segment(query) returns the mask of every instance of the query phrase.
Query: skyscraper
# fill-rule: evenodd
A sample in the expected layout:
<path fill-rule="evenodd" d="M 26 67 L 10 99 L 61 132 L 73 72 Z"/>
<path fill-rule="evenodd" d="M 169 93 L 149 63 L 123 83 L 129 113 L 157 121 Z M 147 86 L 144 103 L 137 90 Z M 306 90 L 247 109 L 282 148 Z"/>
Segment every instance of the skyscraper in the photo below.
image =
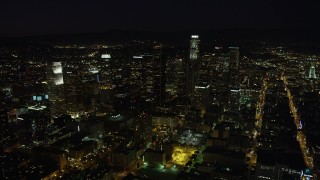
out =
<path fill-rule="evenodd" d="M 313 79 L 317 79 L 316 72 L 315 71 L 315 67 L 314 63 L 312 63 L 309 70 L 309 74 L 308 78 Z"/>
<path fill-rule="evenodd" d="M 111 65 L 111 55 L 109 54 L 102 54 L 101 57 L 101 61 L 99 63 L 99 67 L 98 67 L 100 71 L 99 72 L 97 75 L 97 81 L 100 83 L 105 83 L 110 85 L 111 87 L 112 83 L 113 77 Z"/>
<path fill-rule="evenodd" d="M 166 54 L 164 51 L 164 47 L 160 44 L 156 44 L 153 48 L 153 86 L 154 102 L 157 104 L 161 104 L 164 102 L 165 98 L 165 94 L 166 74 L 165 69 L 166 71 Z"/>
<path fill-rule="evenodd" d="M 62 67 L 62 63 L 60 62 L 52 62 L 52 66 L 48 66 L 48 71 L 47 75 L 48 81 L 48 94 L 50 105 L 51 119 L 54 116 L 67 113 L 66 112 L 65 104 L 64 89 L 64 84 Z"/>
<path fill-rule="evenodd" d="M 166 64 L 166 95 L 169 100 L 173 98 L 178 96 L 182 96 L 185 90 L 184 85 L 185 87 L 185 70 L 183 67 L 183 62 L 181 58 L 169 58 Z"/>
<path fill-rule="evenodd" d="M 4 92 L 0 91 L 0 124 L 1 122 L 0 127 L 0 136 L 2 139 L 7 132 L 8 130 L 9 129 L 7 125 L 8 125 L 8 109 L 7 111 L 5 100 L 5 96 Z"/>
<path fill-rule="evenodd" d="M 229 47 L 230 55 L 230 77 L 230 85 L 233 87 L 239 87 L 239 82 L 238 78 L 239 74 L 239 47 Z"/>
<path fill-rule="evenodd" d="M 50 122 L 50 112 L 47 108 L 46 106 L 34 105 L 36 106 L 29 106 L 28 109 L 28 114 L 21 116 L 22 118 L 27 120 L 31 122 L 31 126 L 32 140 L 35 141 L 45 143 L 47 143 L 45 133 L 47 129 L 47 127 Z"/>
<path fill-rule="evenodd" d="M 190 47 L 190 55 L 189 59 L 186 64 L 186 93 L 188 97 L 192 97 L 195 90 L 195 87 L 198 82 L 199 76 L 198 68 L 199 60 L 199 46 L 200 42 L 199 37 L 198 35 L 193 35 L 191 36 Z"/>
<path fill-rule="evenodd" d="M 229 47 L 229 55 L 230 59 L 229 66 L 229 87 L 231 88 L 230 91 L 228 107 L 229 107 L 228 110 L 232 112 L 238 112 L 240 109 L 240 92 L 239 71 L 239 47 Z"/>

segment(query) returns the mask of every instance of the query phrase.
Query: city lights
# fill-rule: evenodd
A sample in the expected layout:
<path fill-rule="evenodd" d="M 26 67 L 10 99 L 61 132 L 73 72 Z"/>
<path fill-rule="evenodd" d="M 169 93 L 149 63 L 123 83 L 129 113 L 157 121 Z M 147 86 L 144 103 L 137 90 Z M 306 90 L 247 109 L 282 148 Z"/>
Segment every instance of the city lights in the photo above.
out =
<path fill-rule="evenodd" d="M 177 39 L 161 40 L 164 36 L 126 40 L 111 40 L 105 37 L 95 41 L 81 41 L 81 34 L 76 42 L 47 42 L 0 46 L 0 166 L 1 172 L 0 179 L 213 179 L 319 179 L 320 146 L 319 142 L 320 126 L 320 104 L 319 53 L 311 48 L 318 46 L 284 42 L 278 43 L 261 40 L 257 41 L 224 39 L 223 40 L 211 39 L 204 33 L 199 35 L 185 35 L 182 40 Z"/>

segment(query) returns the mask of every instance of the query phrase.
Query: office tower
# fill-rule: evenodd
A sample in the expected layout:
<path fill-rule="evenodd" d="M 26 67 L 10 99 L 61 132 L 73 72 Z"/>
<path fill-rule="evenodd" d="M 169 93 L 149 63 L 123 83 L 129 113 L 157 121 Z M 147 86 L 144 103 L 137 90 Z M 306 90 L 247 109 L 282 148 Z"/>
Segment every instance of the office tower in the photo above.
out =
<path fill-rule="evenodd" d="M 96 79 L 98 82 L 107 84 L 112 85 L 112 81 L 113 77 L 112 76 L 111 59 L 111 55 L 109 54 L 102 54 L 101 58 L 102 58 L 98 68 L 99 68 L 100 71 L 99 74 L 96 75 Z"/>
<path fill-rule="evenodd" d="M 48 96 L 50 104 L 51 119 L 52 118 L 58 115 L 65 114 L 66 112 L 65 104 L 64 89 L 64 84 L 62 67 L 62 63 L 60 62 L 52 62 L 52 64 L 48 66 L 48 72 L 47 76 L 48 80 Z"/>
<path fill-rule="evenodd" d="M 164 102 L 165 98 L 165 86 L 166 82 L 165 73 L 166 59 L 166 55 L 164 51 L 164 47 L 160 44 L 156 44 L 153 48 L 153 89 L 154 103 L 157 104 L 161 104 Z"/>
<path fill-rule="evenodd" d="M 130 62 L 130 80 L 130 84 L 134 84 L 137 85 L 143 89 L 145 82 L 144 82 L 146 78 L 145 73 L 144 65 L 145 63 L 145 58 L 144 60 L 143 56 L 133 56 L 133 57 Z"/>
<path fill-rule="evenodd" d="M 239 70 L 239 47 L 229 47 L 230 62 L 229 65 L 229 87 L 231 88 L 230 91 L 228 107 L 229 107 L 228 110 L 232 112 L 238 112 L 240 109 L 240 93 Z"/>
<path fill-rule="evenodd" d="M 77 71 L 72 70 L 74 71 L 69 70 L 71 71 L 65 71 L 68 73 L 65 73 L 63 78 L 64 78 L 65 98 L 65 99 L 67 114 L 71 115 L 74 118 L 79 117 L 79 111 L 80 113 L 83 109 L 83 104 L 82 102 L 83 98 L 82 98 L 85 91 L 83 90 L 84 88 L 83 87 L 84 85 L 82 83 L 80 73 Z M 67 68 L 64 68 L 64 72 L 66 69 Z"/>
<path fill-rule="evenodd" d="M 151 53 L 147 53 L 143 55 L 142 54 L 143 60 L 143 66 L 139 68 L 143 71 L 140 72 L 142 73 L 141 75 L 143 79 L 143 85 L 141 88 L 141 97 L 147 99 L 149 99 L 153 90 L 153 80 L 154 82 L 153 73 L 153 54 Z"/>
<path fill-rule="evenodd" d="M 192 106 L 198 109 L 202 109 L 207 105 L 210 91 L 210 86 L 209 84 L 201 83 L 195 87 L 194 98 L 193 96 Z"/>
<path fill-rule="evenodd" d="M 228 110 L 231 112 L 239 112 L 240 110 L 240 89 L 238 88 L 233 88 L 230 90 L 229 99 L 228 106 Z"/>
<path fill-rule="evenodd" d="M 169 100 L 176 97 L 181 96 L 183 95 L 183 91 L 186 89 L 184 88 L 185 82 L 185 72 L 183 64 L 183 60 L 180 58 L 169 58 L 166 64 L 166 95 L 168 100 Z"/>
<path fill-rule="evenodd" d="M 0 124 L 1 122 L 0 127 L 0 137 L 3 138 L 6 134 L 8 130 L 8 112 L 5 101 L 5 95 L 1 90 L 0 92 Z"/>
<path fill-rule="evenodd" d="M 47 128 L 50 122 L 50 111 L 46 108 L 48 107 L 44 106 L 37 105 L 35 106 L 29 106 L 28 109 L 28 114 L 24 116 L 20 116 L 24 119 L 29 120 L 31 123 L 32 140 L 34 141 L 46 143 L 46 136 L 45 134 L 47 130 Z"/>
<path fill-rule="evenodd" d="M 238 81 L 239 75 L 239 47 L 229 47 L 230 59 L 230 76 L 230 85 L 233 87 L 239 87 L 239 79 Z"/>
<path fill-rule="evenodd" d="M 316 72 L 315 71 L 315 67 L 314 63 L 311 63 L 310 69 L 309 70 L 309 74 L 308 78 L 311 79 L 317 79 Z"/>
<path fill-rule="evenodd" d="M 108 111 L 112 109 L 113 100 L 114 100 L 113 96 L 115 85 L 116 87 L 115 82 L 118 76 L 117 73 L 118 73 L 113 65 L 120 64 L 118 61 L 118 57 L 116 57 L 110 54 L 102 54 L 101 57 L 101 61 L 99 61 L 98 70 L 99 68 L 99 73 L 96 74 L 96 80 L 92 85 L 93 91 L 92 89 L 93 94 L 89 96 L 95 97 L 98 96 L 97 101 L 99 104 L 99 108 L 97 109 L 101 112 L 105 112 Z M 120 74 L 118 79 L 122 79 Z M 98 89 L 94 87 L 98 84 Z"/>
<path fill-rule="evenodd" d="M 198 81 L 199 77 L 198 69 L 199 57 L 199 42 L 200 44 L 199 36 L 197 35 L 193 35 L 191 36 L 190 47 L 190 56 L 188 61 L 186 64 L 186 92 L 187 96 L 192 97 L 195 90 L 195 87 Z"/>
<path fill-rule="evenodd" d="M 307 75 L 308 81 L 308 89 L 311 91 L 316 91 L 314 90 L 318 89 L 318 84 L 316 80 L 317 78 L 315 67 L 315 65 L 312 61 L 311 63 L 311 67 L 310 65 L 308 76 Z"/>

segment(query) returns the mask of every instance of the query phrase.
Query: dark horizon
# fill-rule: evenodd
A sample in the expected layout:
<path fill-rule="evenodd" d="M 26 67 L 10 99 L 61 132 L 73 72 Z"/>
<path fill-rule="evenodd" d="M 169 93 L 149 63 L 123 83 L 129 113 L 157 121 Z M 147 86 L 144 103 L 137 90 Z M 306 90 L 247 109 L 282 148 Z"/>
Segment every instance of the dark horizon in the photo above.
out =
<path fill-rule="evenodd" d="M 0 3 L 0 20 L 2 28 L 0 30 L 0 37 L 18 37 L 39 35 L 60 34 L 99 33 L 116 29 L 128 31 L 142 31 L 165 32 L 190 30 L 193 31 L 207 31 L 213 29 L 265 29 L 263 30 L 276 29 L 288 30 L 301 29 L 315 31 L 319 30 L 317 11 L 317 7 L 319 7 L 319 2 L 309 2 L 299 3 L 294 1 L 289 3 L 269 0 L 262 2 L 251 1 L 241 2 L 234 0 L 214 2 L 204 0 L 196 2 L 186 1 L 175 1 L 173 2 L 166 0 L 159 2 L 149 2 L 144 0 L 137 2 L 124 1 L 118 2 L 98 2 L 72 1 L 64 2 L 60 1 L 50 2 L 45 2 L 35 0 L 31 1 L 18 3 L 6 1 Z"/>
<path fill-rule="evenodd" d="M 200 35 L 201 43 L 219 43 L 220 42 L 231 43 L 257 41 L 262 41 L 273 44 L 293 43 L 295 44 L 314 45 L 317 50 L 320 43 L 320 37 L 316 35 L 320 32 L 316 30 L 294 29 L 216 29 L 203 31 L 197 30 L 169 31 L 150 31 L 124 30 L 116 29 L 102 32 L 72 33 L 44 34 L 24 36 L 0 37 L 0 46 L 26 46 L 40 44 L 67 44 L 78 43 L 82 44 L 113 43 L 120 43 L 133 40 L 137 40 L 150 41 L 148 40 L 170 43 L 187 44 L 189 35 L 196 34 Z"/>

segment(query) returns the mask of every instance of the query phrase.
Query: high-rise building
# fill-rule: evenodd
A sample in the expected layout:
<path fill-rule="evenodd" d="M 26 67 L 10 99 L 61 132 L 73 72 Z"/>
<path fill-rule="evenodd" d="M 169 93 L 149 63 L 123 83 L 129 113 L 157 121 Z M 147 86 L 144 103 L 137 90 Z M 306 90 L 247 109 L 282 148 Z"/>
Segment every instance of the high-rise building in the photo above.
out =
<path fill-rule="evenodd" d="M 229 54 L 230 58 L 229 69 L 229 87 L 231 88 L 230 91 L 228 107 L 229 111 L 234 112 L 238 112 L 240 109 L 240 91 L 239 72 L 239 47 L 229 47 Z"/>
<path fill-rule="evenodd" d="M 168 100 L 170 101 L 170 99 L 183 95 L 183 91 L 185 90 L 184 86 L 185 82 L 185 72 L 183 64 L 183 60 L 180 58 L 169 58 L 166 64 L 166 95 Z"/>
<path fill-rule="evenodd" d="M 166 59 L 165 55 L 164 48 L 161 44 L 156 44 L 153 48 L 153 88 L 154 102 L 157 104 L 161 104 L 163 103 L 165 99 L 165 95 L 166 73 Z"/>
<path fill-rule="evenodd" d="M 37 106 L 29 106 L 28 109 L 28 114 L 23 116 L 22 117 L 27 120 L 28 119 L 31 124 L 32 140 L 40 142 L 46 143 L 46 138 L 45 133 L 50 122 L 50 110 L 49 112 L 46 106 L 35 105 Z"/>
<path fill-rule="evenodd" d="M 64 83 L 65 101 L 67 113 L 68 114 L 75 118 L 79 116 L 79 111 L 80 113 L 83 109 L 83 104 L 82 100 L 84 100 L 83 95 L 85 91 L 83 89 L 84 86 L 81 80 L 81 74 L 77 71 L 67 71 L 64 75 Z M 66 68 L 64 68 L 64 73 L 66 70 Z"/>
<path fill-rule="evenodd" d="M 99 64 L 99 74 L 96 75 L 96 79 L 98 82 L 107 84 L 112 85 L 112 81 L 113 77 L 112 76 L 111 59 L 111 55 L 109 54 L 102 54 L 101 56 L 101 60 Z"/>
<path fill-rule="evenodd" d="M 199 37 L 198 35 L 193 35 L 191 36 L 190 47 L 190 56 L 188 61 L 186 64 L 186 90 L 187 96 L 192 97 L 195 90 L 195 87 L 198 81 L 199 77 L 198 66 L 199 62 L 199 46 L 200 42 Z"/>
<path fill-rule="evenodd" d="M 230 85 L 233 87 L 239 87 L 239 47 L 229 47 L 230 55 Z"/>
<path fill-rule="evenodd" d="M 318 89 L 318 84 L 316 80 L 317 80 L 316 70 L 315 69 L 315 65 L 312 61 L 311 64 L 311 66 L 310 66 L 307 78 L 308 78 L 308 87 L 310 91 L 316 91 L 314 90 Z"/>
<path fill-rule="evenodd" d="M 64 90 L 64 84 L 62 67 L 62 63 L 60 62 L 52 62 L 52 63 L 48 68 L 47 79 L 48 77 L 48 96 L 50 104 L 51 119 L 54 116 L 60 115 L 66 113 L 65 103 Z"/>
<path fill-rule="evenodd" d="M 210 90 L 210 86 L 211 85 L 202 83 L 202 84 L 197 85 L 195 88 L 194 96 L 192 102 L 192 106 L 198 109 L 202 109 L 207 105 L 208 101 L 209 94 Z"/>
<path fill-rule="evenodd" d="M 316 70 L 315 72 L 315 67 L 314 63 L 312 63 L 309 70 L 309 74 L 308 78 L 311 79 L 317 79 Z"/>
<path fill-rule="evenodd" d="M 0 91 L 0 124 L 1 122 L 0 127 L 0 137 L 3 138 L 3 137 L 6 133 L 8 130 L 8 126 L 7 128 L 8 122 L 8 111 L 6 107 L 5 99 L 5 95 L 4 93 Z"/>

